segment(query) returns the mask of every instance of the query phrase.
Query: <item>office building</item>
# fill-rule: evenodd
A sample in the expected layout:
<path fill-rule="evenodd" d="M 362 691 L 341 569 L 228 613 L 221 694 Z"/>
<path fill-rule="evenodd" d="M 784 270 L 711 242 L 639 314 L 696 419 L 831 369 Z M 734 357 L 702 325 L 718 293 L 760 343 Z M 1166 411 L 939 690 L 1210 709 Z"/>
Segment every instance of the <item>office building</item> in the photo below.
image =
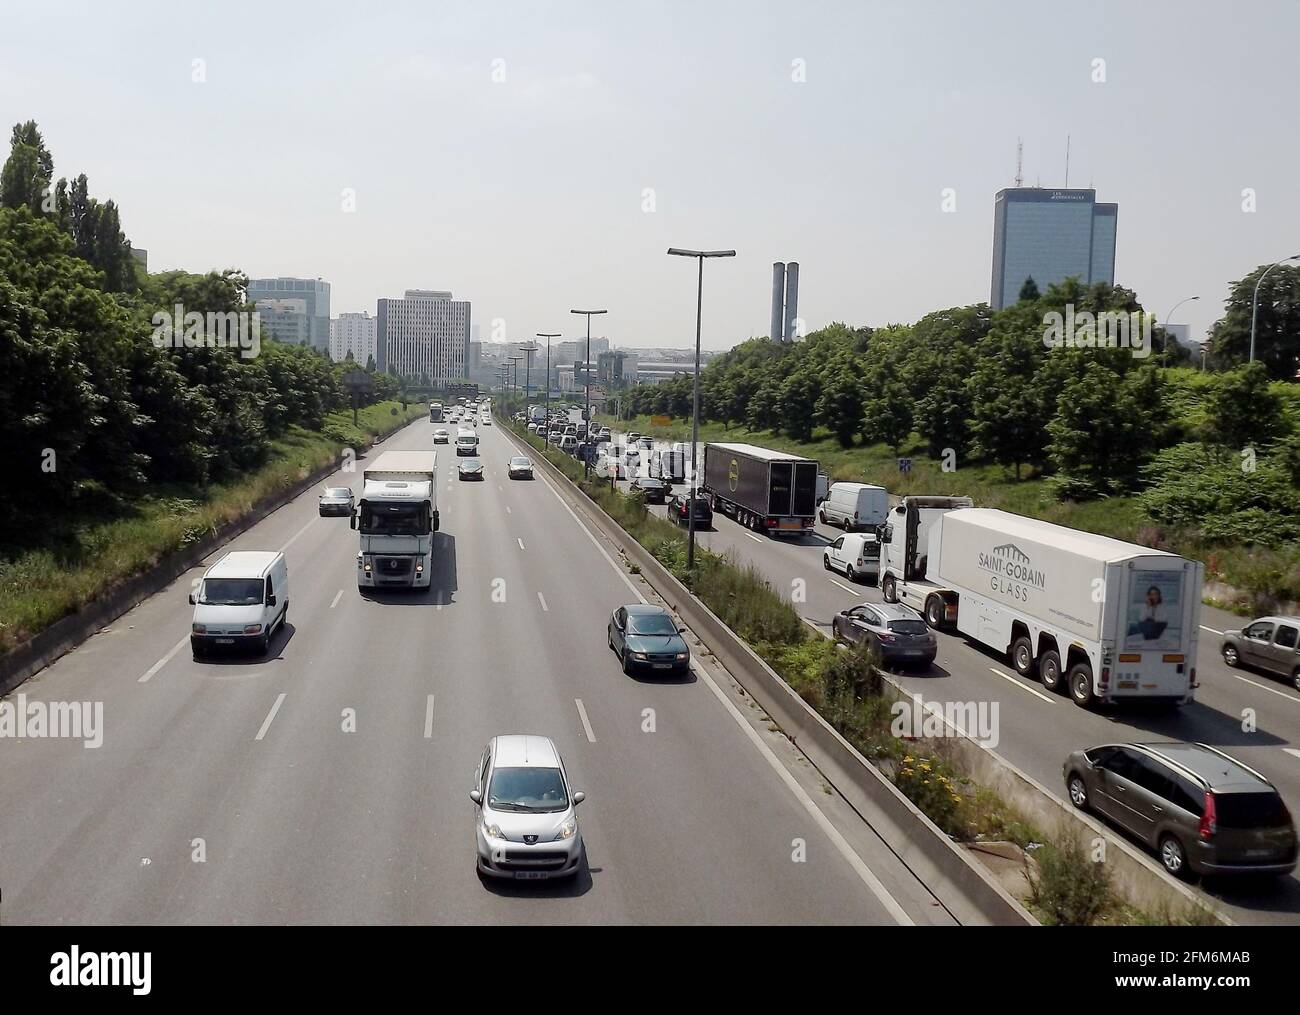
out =
<path fill-rule="evenodd" d="M 372 356 L 377 364 L 377 319 L 364 312 L 358 313 L 343 313 L 330 322 L 329 356 L 335 362 L 343 362 L 351 352 L 352 359 L 358 366 L 365 367 Z"/>
<path fill-rule="evenodd" d="M 411 378 L 427 378 L 436 385 L 463 380 L 468 376 L 471 326 L 470 302 L 454 300 L 450 291 L 407 290 L 402 299 L 379 299 L 377 318 L 377 365 L 380 370 Z"/>
<path fill-rule="evenodd" d="M 304 317 L 300 325 L 283 320 L 276 325 L 286 334 L 306 334 L 306 341 L 297 344 L 308 344 L 323 351 L 328 349 L 330 333 L 330 284 L 318 279 L 282 278 L 250 279 L 246 297 L 261 310 L 261 303 L 267 302 L 277 315 L 296 313 Z M 301 308 L 292 310 L 291 303 Z M 261 322 L 266 325 L 266 314 Z"/>
<path fill-rule="evenodd" d="M 264 298 L 256 301 L 255 308 L 264 336 L 282 344 L 299 345 L 311 345 L 311 321 L 305 299 L 278 299 Z"/>
<path fill-rule="evenodd" d="M 995 199 L 994 230 L 990 305 L 994 311 L 1017 303 L 1025 280 L 1032 277 L 1040 292 L 1073 276 L 1086 286 L 1099 282 L 1114 285 L 1117 204 L 1097 203 L 1095 189 L 1021 188 L 999 190 Z"/>

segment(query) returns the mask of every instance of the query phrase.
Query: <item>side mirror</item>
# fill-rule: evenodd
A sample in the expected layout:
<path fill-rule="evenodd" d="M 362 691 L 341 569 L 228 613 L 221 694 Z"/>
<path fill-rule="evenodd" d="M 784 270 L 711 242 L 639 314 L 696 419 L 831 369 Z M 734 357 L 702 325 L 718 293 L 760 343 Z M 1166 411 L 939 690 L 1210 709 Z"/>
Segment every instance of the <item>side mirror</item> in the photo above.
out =
<path fill-rule="evenodd" d="M 586 797 L 584 792 L 578 791 L 573 794 L 573 804 L 576 806 L 582 803 Z"/>
<path fill-rule="evenodd" d="M 686 628 L 683 626 L 678 626 L 677 630 L 680 635 L 686 633 Z"/>
<path fill-rule="evenodd" d="M 469 792 L 469 797 L 475 805 L 481 806 L 482 802 L 482 793 L 476 789 Z"/>
<path fill-rule="evenodd" d="M 275 606 L 277 601 L 277 597 L 273 594 L 267 596 L 266 602 L 268 606 Z"/>
<path fill-rule="evenodd" d="M 355 509 L 350 513 L 350 528 L 354 530 L 357 528 L 357 517 Z"/>
<path fill-rule="evenodd" d="M 190 605 L 196 605 L 196 599 L 194 593 L 189 593 L 188 600 Z"/>

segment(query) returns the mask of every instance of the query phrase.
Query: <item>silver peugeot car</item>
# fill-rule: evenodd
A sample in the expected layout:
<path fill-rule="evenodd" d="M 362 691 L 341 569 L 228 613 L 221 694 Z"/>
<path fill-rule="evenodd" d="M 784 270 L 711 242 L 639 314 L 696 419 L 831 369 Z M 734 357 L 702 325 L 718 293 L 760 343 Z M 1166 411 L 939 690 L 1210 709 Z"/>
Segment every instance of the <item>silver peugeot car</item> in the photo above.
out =
<path fill-rule="evenodd" d="M 554 744 L 545 736 L 515 734 L 495 737 L 489 742 L 476 769 L 471 798 L 478 810 L 476 817 L 477 867 L 481 874 L 496 877 L 523 879 L 567 878 L 578 873 L 584 851 L 576 811 L 586 794 L 572 791 L 567 773 Z"/>

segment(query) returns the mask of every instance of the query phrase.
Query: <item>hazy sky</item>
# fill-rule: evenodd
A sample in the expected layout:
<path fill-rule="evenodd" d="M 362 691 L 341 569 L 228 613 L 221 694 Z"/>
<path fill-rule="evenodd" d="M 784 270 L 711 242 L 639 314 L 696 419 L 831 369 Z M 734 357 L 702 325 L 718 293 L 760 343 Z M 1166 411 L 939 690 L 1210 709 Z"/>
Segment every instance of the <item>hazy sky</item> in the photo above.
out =
<path fill-rule="evenodd" d="M 1161 317 L 1183 296 L 1202 295 L 1178 313 L 1196 338 L 1220 314 L 1229 283 L 1262 263 L 1300 252 L 1300 132 L 1295 75 L 1300 3 L 1023 3 L 711 2 L 239 3 L 0 3 L 0 124 L 36 118 L 63 176 L 87 172 L 93 195 L 118 200 L 128 237 L 149 251 L 151 270 L 240 267 L 252 276 L 318 276 L 332 283 L 332 312 L 359 311 L 408 288 L 445 288 L 470 301 L 484 340 L 498 318 L 511 340 L 541 331 L 580 332 L 570 307 L 608 307 L 604 331 L 617 344 L 690 345 L 694 336 L 695 262 L 664 256 L 667 246 L 736 248 L 738 257 L 705 265 L 704 346 L 717 349 L 768 331 L 771 261 L 801 262 L 800 315 L 810 330 L 834 320 L 879 325 L 989 298 L 993 194 L 1013 182 L 1017 136 L 1023 138 L 1026 184 L 1063 185 L 1066 135 L 1072 136 L 1069 181 L 1119 205 L 1117 278 Z M 1254 188 L 1258 211 L 1242 212 L 1242 189 Z M 956 190 L 956 212 L 941 211 L 944 187 Z M 355 213 L 342 211 L 344 188 L 355 191 Z M 1095 58 L 1105 60 L 1105 82 L 1093 82 Z"/>

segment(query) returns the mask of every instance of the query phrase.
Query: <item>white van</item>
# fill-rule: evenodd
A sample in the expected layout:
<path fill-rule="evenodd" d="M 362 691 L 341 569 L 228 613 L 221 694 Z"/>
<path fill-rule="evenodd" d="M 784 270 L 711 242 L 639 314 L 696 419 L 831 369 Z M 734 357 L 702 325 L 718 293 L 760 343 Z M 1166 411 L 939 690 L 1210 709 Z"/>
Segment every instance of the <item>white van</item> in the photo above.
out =
<path fill-rule="evenodd" d="M 859 530 L 874 530 L 875 526 L 886 521 L 889 514 L 889 500 L 887 491 L 882 487 L 862 483 L 840 482 L 831 485 L 826 499 L 819 510 L 819 519 L 822 523 L 838 526 L 848 531 Z"/>
<path fill-rule="evenodd" d="M 845 534 L 834 540 L 824 551 L 823 560 L 825 569 L 843 574 L 850 581 L 866 580 L 878 581 L 880 570 L 880 546 L 874 534 Z"/>
<path fill-rule="evenodd" d="M 286 622 L 289 603 L 287 566 L 284 554 L 276 551 L 230 551 L 210 567 L 188 599 L 194 608 L 190 641 L 194 657 L 198 658 L 210 649 L 253 647 L 262 655 L 267 654 L 271 635 Z"/>
<path fill-rule="evenodd" d="M 455 446 L 457 456 L 474 456 L 478 454 L 479 439 L 475 431 L 466 428 L 458 429 Z"/>

